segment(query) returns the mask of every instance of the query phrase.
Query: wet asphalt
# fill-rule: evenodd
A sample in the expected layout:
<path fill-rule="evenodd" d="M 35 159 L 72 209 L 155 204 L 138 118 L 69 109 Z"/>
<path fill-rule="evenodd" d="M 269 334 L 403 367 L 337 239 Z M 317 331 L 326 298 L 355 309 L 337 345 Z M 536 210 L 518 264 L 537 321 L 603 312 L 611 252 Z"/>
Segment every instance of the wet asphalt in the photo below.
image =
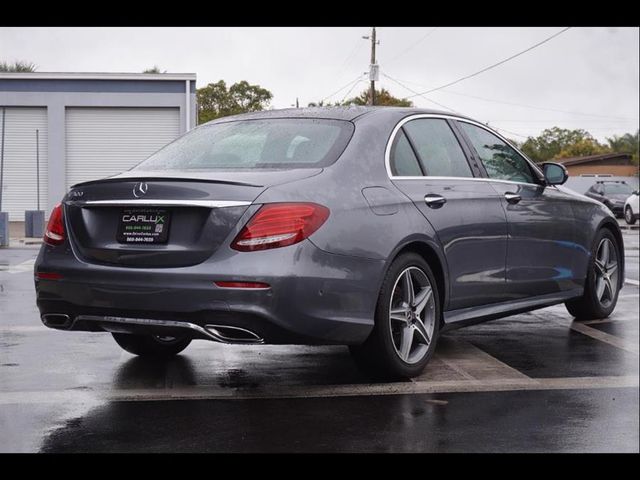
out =
<path fill-rule="evenodd" d="M 38 247 L 0 249 L 0 452 L 639 452 L 639 362 L 638 230 L 624 232 L 628 283 L 620 294 L 619 305 L 609 320 L 575 323 L 561 305 L 451 332 L 441 337 L 436 354 L 422 376 L 410 382 L 376 383 L 356 369 L 345 347 L 263 346 L 238 346 L 196 341 L 178 357 L 164 362 L 143 360 L 121 350 L 108 334 L 53 331 L 41 325 L 35 304 L 32 269 Z"/>

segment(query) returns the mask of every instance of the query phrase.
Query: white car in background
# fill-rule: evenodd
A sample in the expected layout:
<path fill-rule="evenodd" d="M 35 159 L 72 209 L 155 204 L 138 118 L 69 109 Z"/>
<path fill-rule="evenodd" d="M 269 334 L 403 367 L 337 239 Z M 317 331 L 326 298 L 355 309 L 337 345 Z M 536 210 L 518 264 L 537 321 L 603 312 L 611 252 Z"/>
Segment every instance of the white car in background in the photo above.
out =
<path fill-rule="evenodd" d="M 625 220 L 628 224 L 632 225 L 636 223 L 640 215 L 639 200 L 639 192 L 640 191 L 636 190 L 626 199 L 624 207 L 624 216 Z"/>

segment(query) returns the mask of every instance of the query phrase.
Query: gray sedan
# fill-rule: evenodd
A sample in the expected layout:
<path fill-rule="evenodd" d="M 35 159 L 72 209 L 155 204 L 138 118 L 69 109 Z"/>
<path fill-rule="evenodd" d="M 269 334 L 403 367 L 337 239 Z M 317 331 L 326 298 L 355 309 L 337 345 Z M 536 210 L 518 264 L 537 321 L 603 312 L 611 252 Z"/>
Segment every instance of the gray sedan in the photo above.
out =
<path fill-rule="evenodd" d="M 231 343 L 347 344 L 357 363 L 373 372 L 400 377 L 418 376 L 433 355 L 439 334 L 446 330 L 561 303 L 578 319 L 604 318 L 614 310 L 623 281 L 624 253 L 620 229 L 611 212 L 601 203 L 563 188 L 567 172 L 560 164 L 534 164 L 498 133 L 469 118 L 427 110 L 400 108 L 351 107 L 277 110 L 222 118 L 197 127 L 122 175 L 74 185 L 51 215 L 35 268 L 37 303 L 44 324 L 54 329 L 111 332 L 119 345 L 133 354 L 162 357 L 179 353 L 195 338 Z"/>

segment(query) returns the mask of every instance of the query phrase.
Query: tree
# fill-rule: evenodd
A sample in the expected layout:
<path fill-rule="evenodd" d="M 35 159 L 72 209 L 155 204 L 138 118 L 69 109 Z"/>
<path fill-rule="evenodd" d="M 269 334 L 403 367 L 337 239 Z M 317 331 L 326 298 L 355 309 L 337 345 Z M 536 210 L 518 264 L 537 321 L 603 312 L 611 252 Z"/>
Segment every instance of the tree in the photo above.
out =
<path fill-rule="evenodd" d="M 217 118 L 236 114 L 263 110 L 267 108 L 273 96 L 269 90 L 263 88 L 258 85 L 252 85 L 245 81 L 240 81 L 228 87 L 223 79 L 215 83 L 211 83 L 197 90 L 198 112 L 199 123 L 204 123 Z"/>
<path fill-rule="evenodd" d="M 583 138 L 561 150 L 554 158 L 566 158 L 586 156 L 602 154 L 609 152 L 609 148 L 601 144 L 596 140 L 592 138 Z"/>
<path fill-rule="evenodd" d="M 637 166 L 638 162 L 640 141 L 640 130 L 637 130 L 635 135 L 631 133 L 627 133 L 621 136 L 615 135 L 612 137 L 606 139 L 610 149 L 614 152 L 619 153 L 627 153 L 632 155 L 632 160 Z"/>
<path fill-rule="evenodd" d="M 151 68 L 146 69 L 141 73 L 150 74 L 154 74 L 167 73 L 167 71 L 161 72 L 158 66 L 156 65 L 155 65 Z"/>
<path fill-rule="evenodd" d="M 580 144 L 580 148 L 576 147 L 577 151 L 598 151 L 602 146 L 593 138 L 589 132 L 581 129 L 570 130 L 557 127 L 544 130 L 538 137 L 529 137 L 522 145 L 521 150 L 534 161 L 539 162 L 547 161 L 557 157 L 562 153 L 566 155 L 572 145 Z"/>
<path fill-rule="evenodd" d="M 376 90 L 375 106 L 390 106 L 411 107 L 413 106 L 413 102 L 409 100 L 399 98 L 392 96 L 388 90 L 383 88 L 380 90 Z M 366 89 L 357 96 L 346 100 L 342 102 L 324 103 L 324 101 L 317 102 L 312 102 L 307 105 L 310 107 L 335 106 L 364 105 L 369 105 L 369 89 Z"/>
<path fill-rule="evenodd" d="M 12 63 L 4 62 L 0 62 L 0 72 L 18 72 L 22 73 L 27 72 L 33 72 L 37 69 L 37 65 L 33 63 L 29 62 L 19 61 L 15 61 Z"/>
<path fill-rule="evenodd" d="M 390 94 L 388 90 L 382 88 L 379 90 L 375 90 L 375 106 L 388 106 L 411 107 L 413 106 L 413 102 L 409 100 L 397 98 Z M 370 90 L 366 89 L 357 96 L 347 100 L 341 104 L 345 105 L 369 105 L 369 96 Z"/>

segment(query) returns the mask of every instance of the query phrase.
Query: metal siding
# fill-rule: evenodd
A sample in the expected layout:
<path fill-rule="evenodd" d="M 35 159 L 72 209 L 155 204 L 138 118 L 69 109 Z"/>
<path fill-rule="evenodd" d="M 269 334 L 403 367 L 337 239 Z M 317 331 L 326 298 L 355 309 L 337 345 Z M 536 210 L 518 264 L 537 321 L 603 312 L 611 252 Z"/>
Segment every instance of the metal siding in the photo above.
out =
<path fill-rule="evenodd" d="M 180 133 L 180 108 L 66 108 L 66 169 L 67 187 L 83 181 L 92 180 L 114 175 L 129 169 L 143 160 L 160 148 L 178 137 Z"/>
<path fill-rule="evenodd" d="M 9 221 L 25 221 L 24 210 L 37 210 L 36 169 L 36 129 L 39 129 L 40 181 L 40 208 L 47 211 L 48 159 L 47 154 L 48 146 L 47 109 L 40 107 L 6 107 L 4 161 L 4 172 L 2 206 L 2 210 L 9 213 Z M 0 108 L 0 129 L 2 120 Z M 45 218 L 49 212 L 45 211 Z"/>

